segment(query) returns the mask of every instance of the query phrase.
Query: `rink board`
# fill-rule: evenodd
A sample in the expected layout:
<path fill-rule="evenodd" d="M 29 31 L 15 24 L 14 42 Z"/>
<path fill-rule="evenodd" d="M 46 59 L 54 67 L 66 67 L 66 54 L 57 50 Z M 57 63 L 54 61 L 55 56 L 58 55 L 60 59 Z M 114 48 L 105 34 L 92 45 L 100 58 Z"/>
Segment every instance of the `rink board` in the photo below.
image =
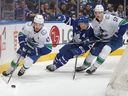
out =
<path fill-rule="evenodd" d="M 22 28 L 25 23 L 26 22 L 12 22 L 14 23 L 7 22 L 3 22 L 1 23 L 0 21 L 0 30 L 1 28 L 0 33 L 0 72 L 1 72 L 7 68 L 10 61 L 14 58 L 17 48 L 19 47 L 17 37 L 18 37 L 18 33 L 20 32 Z M 47 28 L 52 40 L 52 43 L 56 44 L 59 43 L 66 43 L 72 39 L 72 27 L 67 25 L 63 23 L 57 22 L 49 22 L 51 23 L 46 23 L 45 25 Z M 39 58 L 38 62 L 48 61 L 49 60 L 53 60 L 58 52 L 58 50 L 64 45 L 56 45 L 58 46 L 54 46 L 51 54 L 46 55 L 41 57 L 42 58 Z M 125 47 L 123 47 L 118 50 L 112 53 L 111 56 L 113 56 L 122 55 L 123 51 L 124 51 Z M 81 56 L 79 57 L 86 57 L 87 53 Z M 126 42 L 127 40 L 127 36 L 124 36 L 125 40 Z"/>
<path fill-rule="evenodd" d="M 42 62 L 50 60 L 54 60 L 54 59 L 56 55 L 56 53 L 53 53 L 46 55 L 39 58 L 38 62 Z M 125 49 L 119 49 L 110 54 L 110 56 L 115 56 L 116 59 L 116 56 L 121 56 L 123 54 L 124 50 Z M 0 73 L 8 69 L 9 65 L 9 63 L 4 64 L 0 65 Z M 79 56 L 79 58 L 83 58 L 84 59 L 87 55 L 89 52 L 86 53 L 81 56 Z M 22 66 L 22 63 L 21 64 Z"/>

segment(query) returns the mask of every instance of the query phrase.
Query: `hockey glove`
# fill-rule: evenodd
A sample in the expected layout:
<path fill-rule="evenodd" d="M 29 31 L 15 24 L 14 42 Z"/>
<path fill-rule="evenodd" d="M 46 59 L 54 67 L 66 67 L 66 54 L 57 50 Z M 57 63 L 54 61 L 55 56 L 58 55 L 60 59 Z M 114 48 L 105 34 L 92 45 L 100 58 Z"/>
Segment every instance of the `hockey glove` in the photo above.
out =
<path fill-rule="evenodd" d="M 67 21 L 66 20 L 66 16 L 62 14 L 58 14 L 57 16 L 57 20 L 63 22 Z"/>
<path fill-rule="evenodd" d="M 76 32 L 73 37 L 73 41 L 79 44 L 80 43 L 83 41 L 80 39 L 80 34 L 76 34 Z"/>
<path fill-rule="evenodd" d="M 93 42 L 88 39 L 87 39 L 82 42 L 85 44 L 89 44 Z M 95 41 L 94 40 L 94 42 L 95 42 Z"/>
<path fill-rule="evenodd" d="M 99 33 L 95 35 L 99 40 L 103 40 L 104 39 L 109 35 L 104 32 L 103 33 Z"/>
<path fill-rule="evenodd" d="M 27 49 L 28 51 L 28 53 L 31 53 L 29 52 L 34 51 L 35 47 L 35 46 L 30 44 L 30 42 L 24 42 L 23 47 L 22 45 L 21 49 L 24 53 Z"/>

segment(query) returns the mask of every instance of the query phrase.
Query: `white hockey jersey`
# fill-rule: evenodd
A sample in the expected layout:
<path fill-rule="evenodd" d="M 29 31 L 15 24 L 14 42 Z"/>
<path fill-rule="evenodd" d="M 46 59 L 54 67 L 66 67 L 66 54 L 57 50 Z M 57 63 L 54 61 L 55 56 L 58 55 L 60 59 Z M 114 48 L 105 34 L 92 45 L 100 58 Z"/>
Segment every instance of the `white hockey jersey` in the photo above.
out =
<path fill-rule="evenodd" d="M 111 38 L 114 34 L 114 33 L 118 31 L 118 28 L 120 23 L 123 19 L 116 16 L 115 16 L 108 14 L 104 14 L 103 19 L 101 22 L 99 22 L 95 19 L 90 23 L 92 23 L 92 27 L 94 31 L 94 34 L 97 36 L 101 31 L 101 29 L 104 33 L 105 34 L 106 34 L 105 38 L 104 36 L 103 39 L 107 39 Z"/>
<path fill-rule="evenodd" d="M 45 44 L 51 44 L 51 40 L 49 35 L 49 31 L 48 33 L 46 27 L 42 27 L 42 28 L 39 32 L 35 32 L 33 26 L 32 27 L 32 22 L 28 22 L 28 24 L 27 22 L 23 28 L 22 27 L 22 32 L 25 36 L 26 34 L 27 40 L 28 41 L 32 43 L 36 44 L 37 47 L 40 48 L 44 47 Z"/>

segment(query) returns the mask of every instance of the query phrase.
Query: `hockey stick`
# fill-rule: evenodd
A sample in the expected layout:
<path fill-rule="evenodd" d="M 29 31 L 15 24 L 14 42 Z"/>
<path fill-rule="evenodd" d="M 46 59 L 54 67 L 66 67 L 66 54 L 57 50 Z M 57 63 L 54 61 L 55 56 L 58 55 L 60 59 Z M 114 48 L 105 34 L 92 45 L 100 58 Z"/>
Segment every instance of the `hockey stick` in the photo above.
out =
<path fill-rule="evenodd" d="M 17 67 L 16 67 L 13 71 L 9 77 L 9 78 L 6 83 L 8 84 L 10 81 L 13 75 L 13 74 Z M 21 55 L 20 55 L 16 63 L 18 67 L 19 64 L 19 60 L 20 62 Z"/>
<path fill-rule="evenodd" d="M 73 75 L 73 81 L 75 79 L 76 75 L 76 70 L 78 57 L 77 55 L 75 58 L 75 63 Z M 87 43 L 83 42 L 85 44 L 89 44 L 97 42 L 101 42 L 103 40 L 94 40 L 96 41 L 91 41 Z M 75 44 L 73 43 L 68 43 L 71 44 Z M 110 40 L 105 40 L 108 41 Z M 83 43 L 78 43 L 81 44 Z"/>
<path fill-rule="evenodd" d="M 83 42 L 78 43 L 74 42 L 76 43 L 71 42 L 61 43 L 55 44 L 51 44 L 54 45 L 61 45 L 70 44 L 68 45 L 77 44 L 89 44 L 99 42 L 103 41 L 101 40 L 91 40 L 93 41 Z M 105 40 L 102 42 L 108 42 L 110 40 Z M 47 43 L 50 44 L 52 43 Z"/>
<path fill-rule="evenodd" d="M 6 83 L 9 84 L 10 81 L 13 75 L 13 74 L 15 71 L 17 67 L 13 70 L 13 71 L 9 77 L 9 78 Z M 21 54 L 18 59 L 16 63 L 17 66 L 19 66 L 19 62 L 22 56 L 22 54 Z M 25 52 L 25 56 L 26 54 L 28 50 L 26 50 Z"/>
<path fill-rule="evenodd" d="M 76 70 L 78 57 L 77 55 L 75 58 L 75 63 L 73 75 L 73 81 L 75 78 L 76 74 Z"/>

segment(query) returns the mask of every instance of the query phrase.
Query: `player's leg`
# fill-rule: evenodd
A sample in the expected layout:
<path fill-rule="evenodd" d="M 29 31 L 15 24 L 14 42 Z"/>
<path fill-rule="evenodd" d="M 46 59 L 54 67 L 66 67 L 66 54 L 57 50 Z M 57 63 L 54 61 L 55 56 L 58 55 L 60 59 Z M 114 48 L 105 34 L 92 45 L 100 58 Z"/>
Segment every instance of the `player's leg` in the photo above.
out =
<path fill-rule="evenodd" d="M 53 62 L 53 64 L 46 66 L 46 69 L 50 71 L 54 71 L 60 67 L 67 63 L 70 58 L 73 58 L 73 53 L 72 55 L 71 51 L 68 51 L 76 46 L 68 44 L 66 45 L 65 45 L 60 49 L 58 54 L 56 56 Z"/>
<path fill-rule="evenodd" d="M 72 58 L 72 54 L 66 52 L 70 51 L 68 50 L 73 48 L 76 47 L 75 45 L 71 44 L 67 44 L 65 45 L 60 49 L 58 54 L 56 56 L 53 62 L 53 64 L 47 66 L 46 69 L 50 71 L 54 71 L 58 68 L 64 65 L 63 64 L 63 63 L 66 64 L 69 58 Z M 68 57 L 65 55 L 68 54 Z"/>
<path fill-rule="evenodd" d="M 99 66 L 102 65 L 111 52 L 112 52 L 119 48 L 123 45 L 123 39 L 115 39 L 111 40 L 108 44 L 104 46 L 102 50 L 96 60 L 96 62 L 94 62 L 94 64 L 86 71 L 89 75 L 90 74 L 94 73 Z"/>
<path fill-rule="evenodd" d="M 35 63 L 39 58 L 39 57 L 50 53 L 51 51 L 52 50 L 46 47 L 44 47 L 39 49 L 38 48 L 37 52 L 33 52 L 36 50 L 32 50 L 34 51 L 29 53 L 28 54 L 24 60 L 25 61 L 23 65 L 19 71 L 18 74 L 18 76 L 22 76 L 25 72 L 25 71 L 31 67 L 31 65 Z"/>
<path fill-rule="evenodd" d="M 26 70 L 30 68 L 30 67 L 34 62 L 35 61 L 39 58 L 38 56 L 34 56 L 28 57 L 28 56 L 24 59 L 24 63 L 20 70 L 19 69 L 18 76 L 22 76 L 25 72 Z"/>
<path fill-rule="evenodd" d="M 100 42 L 96 42 L 98 43 L 94 43 L 96 44 L 91 48 L 90 53 L 89 53 L 84 61 L 83 65 L 79 67 L 76 68 L 76 72 L 80 72 L 85 70 L 89 67 L 90 67 L 91 64 L 94 60 L 99 54 L 101 51 L 101 50 L 106 43 Z"/>
<path fill-rule="evenodd" d="M 106 46 L 105 45 L 101 52 L 97 58 L 96 62 L 91 66 L 91 68 L 86 71 L 86 72 L 90 74 L 94 73 L 99 66 L 104 63 L 105 59 L 107 58 L 110 53 L 116 50 L 122 46 L 123 46 L 123 36 L 126 31 L 128 27 L 127 28 L 128 24 L 125 22 L 126 21 L 122 22 L 121 26 L 119 28 L 118 32 L 116 33 L 115 34 L 111 39 L 110 42 L 108 42 Z"/>
<path fill-rule="evenodd" d="M 65 51 L 60 51 L 57 55 L 52 65 L 49 65 L 45 68 L 48 69 L 50 71 L 54 71 L 60 67 L 64 65 L 68 62 L 68 60 L 74 57 L 75 56 L 77 56 L 83 54 L 85 51 L 86 53 L 88 49 L 89 51 L 89 47 L 86 47 L 82 48 L 82 46 L 75 46 L 71 48 L 70 48 Z"/>
<path fill-rule="evenodd" d="M 111 47 L 107 45 L 105 45 L 97 58 L 95 62 L 86 72 L 89 74 L 91 74 L 95 72 L 98 67 L 102 64 L 110 53 L 111 51 Z"/>
<path fill-rule="evenodd" d="M 81 72 L 85 70 L 89 67 L 90 67 L 91 63 L 97 56 L 95 56 L 90 53 L 89 53 L 86 58 L 86 61 L 85 59 L 83 65 L 76 68 L 76 72 Z"/>
<path fill-rule="evenodd" d="M 7 76 L 11 74 L 12 74 L 12 73 L 18 66 L 18 64 L 16 64 L 23 60 L 25 56 L 25 52 L 23 52 L 20 48 L 17 52 L 16 56 L 15 57 L 12 61 L 8 70 L 3 72 L 2 74 L 5 76 Z M 17 62 L 18 60 L 19 58 L 19 62 Z"/>

